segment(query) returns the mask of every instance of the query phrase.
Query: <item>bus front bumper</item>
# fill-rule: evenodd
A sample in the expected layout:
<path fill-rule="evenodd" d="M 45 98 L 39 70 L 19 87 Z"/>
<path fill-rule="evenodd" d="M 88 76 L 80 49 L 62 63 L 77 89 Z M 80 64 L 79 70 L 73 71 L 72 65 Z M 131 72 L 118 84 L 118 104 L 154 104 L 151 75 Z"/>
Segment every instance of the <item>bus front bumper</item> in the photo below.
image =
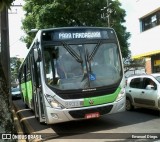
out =
<path fill-rule="evenodd" d="M 116 102 L 112 103 L 110 103 L 99 105 L 87 107 L 76 108 L 68 109 L 56 109 L 49 107 L 46 108 L 48 113 L 47 112 L 46 123 L 48 124 L 52 124 L 64 122 L 76 120 L 87 119 L 86 116 L 88 114 L 97 114 L 98 112 L 99 116 L 98 117 L 103 115 L 108 114 L 120 112 L 125 111 L 125 102 L 126 100 L 124 96 L 122 99 Z"/>

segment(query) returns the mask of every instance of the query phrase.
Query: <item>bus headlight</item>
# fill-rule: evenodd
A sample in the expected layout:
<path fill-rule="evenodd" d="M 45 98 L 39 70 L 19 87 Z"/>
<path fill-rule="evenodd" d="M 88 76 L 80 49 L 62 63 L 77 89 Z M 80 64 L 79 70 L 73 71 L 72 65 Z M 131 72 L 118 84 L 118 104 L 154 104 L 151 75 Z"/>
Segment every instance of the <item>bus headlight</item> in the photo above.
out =
<path fill-rule="evenodd" d="M 64 107 L 58 102 L 50 95 L 47 94 L 45 95 L 47 100 L 51 106 L 52 107 L 56 109 L 63 109 Z"/>
<path fill-rule="evenodd" d="M 116 101 L 118 101 L 122 99 L 125 95 L 125 88 L 122 88 L 116 99 Z"/>

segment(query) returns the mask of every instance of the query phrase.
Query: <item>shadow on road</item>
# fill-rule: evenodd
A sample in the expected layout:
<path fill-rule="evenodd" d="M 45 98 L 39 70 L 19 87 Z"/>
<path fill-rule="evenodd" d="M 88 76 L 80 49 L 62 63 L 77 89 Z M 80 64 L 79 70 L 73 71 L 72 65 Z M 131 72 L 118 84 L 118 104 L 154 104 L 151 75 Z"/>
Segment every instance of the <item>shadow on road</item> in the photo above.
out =
<path fill-rule="evenodd" d="M 51 125 L 51 126 L 58 135 L 59 133 L 59 136 L 65 136 L 72 135 L 80 133 L 80 134 L 87 133 L 94 133 L 98 131 L 102 134 L 105 129 L 105 131 L 115 129 L 118 127 L 121 127 L 142 123 L 156 119 L 159 119 L 159 116 L 158 111 L 151 110 L 145 109 L 136 109 L 133 111 L 127 111 L 119 113 L 106 115 L 100 118 L 96 119 L 85 120 L 79 121 L 68 122 L 59 124 Z M 95 136 L 91 134 L 93 138 Z M 120 132 L 118 133 L 122 133 L 124 132 Z"/>

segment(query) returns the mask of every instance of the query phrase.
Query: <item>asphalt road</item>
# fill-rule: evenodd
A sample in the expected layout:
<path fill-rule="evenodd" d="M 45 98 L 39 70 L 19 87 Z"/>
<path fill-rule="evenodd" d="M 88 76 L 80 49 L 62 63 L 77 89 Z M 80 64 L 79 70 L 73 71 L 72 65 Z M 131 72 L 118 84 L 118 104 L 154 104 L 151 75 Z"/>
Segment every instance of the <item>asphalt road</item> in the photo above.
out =
<path fill-rule="evenodd" d="M 136 109 L 133 111 L 127 111 L 115 114 L 109 114 L 97 119 L 92 119 L 80 121 L 67 122 L 59 124 L 49 125 L 45 125 L 39 124 L 37 120 L 36 120 L 32 111 L 28 109 L 26 109 L 22 101 L 20 100 L 15 100 L 14 102 L 15 110 L 17 113 L 19 120 L 24 131 L 27 133 L 33 134 L 33 133 L 41 135 L 44 141 L 51 142 L 54 140 L 54 142 L 71 142 L 76 140 L 76 142 L 88 141 L 97 142 L 104 141 L 102 142 L 115 141 L 121 141 L 119 140 L 128 141 L 156 141 L 156 142 L 160 141 L 160 115 L 158 111 L 151 110 L 147 109 Z"/>

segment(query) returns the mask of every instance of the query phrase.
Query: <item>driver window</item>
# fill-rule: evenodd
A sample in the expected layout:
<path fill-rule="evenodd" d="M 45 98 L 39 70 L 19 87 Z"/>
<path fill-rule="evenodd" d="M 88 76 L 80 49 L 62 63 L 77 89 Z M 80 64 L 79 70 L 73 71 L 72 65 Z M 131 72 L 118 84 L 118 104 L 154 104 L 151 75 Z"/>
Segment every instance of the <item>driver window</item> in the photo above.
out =
<path fill-rule="evenodd" d="M 48 84 L 49 82 L 49 81 L 53 79 L 52 69 L 51 64 L 50 56 L 48 51 L 45 51 L 45 57 L 44 55 L 45 59 L 45 65 L 46 77 Z"/>
<path fill-rule="evenodd" d="M 148 78 L 144 78 L 144 89 L 148 89 L 146 90 L 150 89 L 149 90 L 156 87 L 156 84 L 152 79 Z"/>

